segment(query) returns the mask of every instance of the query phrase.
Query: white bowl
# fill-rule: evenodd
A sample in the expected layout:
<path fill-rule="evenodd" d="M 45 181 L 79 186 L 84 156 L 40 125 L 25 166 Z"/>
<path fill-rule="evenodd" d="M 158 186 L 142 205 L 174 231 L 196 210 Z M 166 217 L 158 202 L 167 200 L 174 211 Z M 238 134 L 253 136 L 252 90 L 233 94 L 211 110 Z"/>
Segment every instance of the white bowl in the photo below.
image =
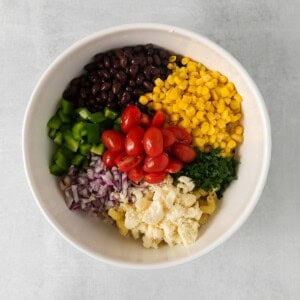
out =
<path fill-rule="evenodd" d="M 25 116 L 23 131 L 23 151 L 25 167 L 28 181 L 35 199 L 47 219 L 59 233 L 76 247 L 95 258 L 115 265 L 136 268 L 155 268 L 171 266 L 192 260 L 208 252 L 226 240 L 242 225 L 254 208 L 259 198 L 266 180 L 269 166 L 271 149 L 271 141 L 269 117 L 263 100 L 255 84 L 239 62 L 224 50 L 206 38 L 194 33 L 172 26 L 153 24 L 133 24 L 116 27 L 96 33 L 77 42 L 57 58 L 44 73 L 33 91 Z M 209 223 L 201 228 L 198 239 L 195 244 L 188 247 L 173 247 L 164 246 L 156 250 L 144 249 L 140 241 L 122 237 L 116 228 L 103 222 L 96 218 L 88 218 L 67 209 L 62 194 L 57 185 L 57 179 L 48 172 L 48 165 L 52 150 L 51 142 L 47 135 L 46 124 L 51 115 L 55 112 L 63 91 L 70 80 L 80 73 L 83 67 L 95 53 L 127 45 L 152 43 L 192 58 L 204 64 L 209 68 L 217 70 L 229 77 L 235 84 L 237 89 L 243 98 L 244 125 L 245 129 L 244 142 L 240 148 L 240 156 L 241 162 L 238 172 L 238 179 L 231 184 L 220 203 L 217 213 L 211 217 Z"/>

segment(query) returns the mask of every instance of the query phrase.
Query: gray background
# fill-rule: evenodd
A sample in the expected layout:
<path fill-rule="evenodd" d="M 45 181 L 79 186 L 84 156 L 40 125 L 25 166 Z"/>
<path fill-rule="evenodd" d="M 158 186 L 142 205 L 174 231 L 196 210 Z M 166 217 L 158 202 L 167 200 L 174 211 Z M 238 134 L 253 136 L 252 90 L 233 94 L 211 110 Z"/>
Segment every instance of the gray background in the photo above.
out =
<path fill-rule="evenodd" d="M 124 1 L 120 0 L 100 1 L 55 1 L 22 1 L 0 0 L 0 170 L 0 299 L 7 299 L 221 299 L 300 299 L 300 260 L 299 215 L 300 201 L 298 192 L 300 172 L 299 151 L 300 75 L 299 71 L 300 39 L 299 27 L 300 1 L 240 1 L 236 0 L 218 1 Z M 27 103 L 34 86 L 44 70 L 55 57 L 77 40 L 89 34 L 110 26 L 131 22 L 157 22 L 180 26 L 206 35 L 229 51 L 244 65 L 259 87 L 265 99 L 271 119 L 273 146 L 271 167 L 266 187 L 254 212 L 243 226 L 230 240 L 202 258 L 180 266 L 162 270 L 142 271 L 121 269 L 98 262 L 75 249 L 60 237 L 42 216 L 31 195 L 24 174 L 21 150 L 21 135 L 22 121 Z"/>

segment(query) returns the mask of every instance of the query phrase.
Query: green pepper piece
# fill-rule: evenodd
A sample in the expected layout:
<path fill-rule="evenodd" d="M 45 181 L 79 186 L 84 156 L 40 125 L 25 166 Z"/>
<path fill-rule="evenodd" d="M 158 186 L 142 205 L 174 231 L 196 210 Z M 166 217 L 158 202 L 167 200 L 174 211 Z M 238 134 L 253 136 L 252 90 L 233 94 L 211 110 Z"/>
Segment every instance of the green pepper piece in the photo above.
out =
<path fill-rule="evenodd" d="M 113 129 L 119 131 L 121 130 L 120 124 L 115 123 L 113 126 Z"/>
<path fill-rule="evenodd" d="M 79 145 L 79 141 L 78 141 L 74 139 L 71 131 L 69 130 L 70 131 L 66 131 L 63 136 L 65 141 L 65 146 L 70 150 L 73 152 L 77 152 Z"/>
<path fill-rule="evenodd" d="M 59 166 L 55 164 L 53 164 L 49 166 L 49 169 L 50 173 L 56 176 L 60 176 L 66 173 L 66 170 L 63 169 Z"/>
<path fill-rule="evenodd" d="M 98 124 L 88 124 L 87 122 L 86 126 L 87 134 L 87 142 L 92 144 L 97 143 L 98 143 L 100 139 L 100 135 L 99 126 Z"/>
<path fill-rule="evenodd" d="M 119 117 L 113 122 L 116 124 L 120 124 L 121 122 L 121 117 Z"/>
<path fill-rule="evenodd" d="M 71 161 L 72 157 L 73 159 L 74 153 L 67 148 L 62 146 L 63 147 L 61 147 L 56 151 L 60 151 L 65 157 L 68 161 Z"/>
<path fill-rule="evenodd" d="M 69 123 L 71 122 L 71 118 L 70 115 L 64 114 L 62 110 L 59 110 L 58 113 L 59 118 L 60 118 L 63 123 Z"/>
<path fill-rule="evenodd" d="M 54 139 L 56 135 L 56 129 L 54 129 L 50 128 L 48 132 L 48 136 L 52 139 Z"/>
<path fill-rule="evenodd" d="M 59 145 L 62 145 L 63 141 L 63 134 L 60 132 L 58 132 L 55 137 L 53 141 L 55 141 L 53 142 Z"/>
<path fill-rule="evenodd" d="M 86 130 L 86 123 L 80 121 L 75 124 L 74 125 L 72 129 L 72 132 L 73 136 L 76 140 L 80 141 L 85 134 L 86 136 L 87 131 Z"/>
<path fill-rule="evenodd" d="M 118 113 L 114 111 L 107 107 L 105 107 L 104 112 L 104 114 L 106 118 L 114 120 L 115 119 L 118 117 Z"/>
<path fill-rule="evenodd" d="M 59 129 L 62 123 L 61 119 L 56 115 L 54 115 L 54 116 L 50 118 L 47 124 L 47 127 L 53 129 Z"/>
<path fill-rule="evenodd" d="M 71 164 L 76 166 L 80 166 L 83 161 L 85 157 L 79 154 L 76 154 L 73 158 L 71 162 Z"/>
<path fill-rule="evenodd" d="M 105 147 L 102 143 L 98 145 L 93 145 L 90 151 L 95 154 L 100 155 L 102 155 L 103 154 L 105 150 Z"/>
<path fill-rule="evenodd" d="M 89 118 L 91 114 L 87 108 L 79 108 L 76 110 L 78 114 L 79 114 L 82 119 L 87 119 Z"/>
<path fill-rule="evenodd" d="M 80 154 L 84 155 L 85 156 L 89 154 L 91 147 L 91 145 L 86 143 L 83 143 L 85 144 L 81 144 L 79 147 L 79 150 Z"/>
<path fill-rule="evenodd" d="M 67 170 L 69 165 L 68 161 L 61 151 L 56 151 L 53 155 L 52 161 L 53 163 L 54 164 L 58 166 L 63 170 Z"/>
<path fill-rule="evenodd" d="M 89 119 L 92 123 L 99 123 L 105 120 L 106 119 L 102 112 L 97 112 L 90 114 Z"/>
<path fill-rule="evenodd" d="M 61 102 L 61 109 L 64 114 L 69 115 L 74 113 L 74 106 L 72 102 L 71 104 L 71 102 L 64 99 L 62 99 Z"/>

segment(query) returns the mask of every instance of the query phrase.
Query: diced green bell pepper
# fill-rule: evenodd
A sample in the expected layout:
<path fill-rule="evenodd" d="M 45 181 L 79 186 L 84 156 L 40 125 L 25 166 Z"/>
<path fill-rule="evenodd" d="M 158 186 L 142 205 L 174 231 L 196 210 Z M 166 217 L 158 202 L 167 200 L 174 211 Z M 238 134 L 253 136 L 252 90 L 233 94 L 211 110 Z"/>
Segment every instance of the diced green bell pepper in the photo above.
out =
<path fill-rule="evenodd" d="M 86 108 L 79 108 L 76 110 L 78 114 L 79 114 L 82 119 L 87 119 L 89 118 L 91 114 L 89 110 Z"/>
<path fill-rule="evenodd" d="M 62 112 L 64 111 L 60 110 L 58 112 L 59 119 L 60 118 L 63 123 L 69 123 L 71 122 L 71 118 L 70 115 L 68 115 Z"/>
<path fill-rule="evenodd" d="M 67 148 L 73 152 L 77 152 L 79 145 L 79 141 L 75 140 L 73 136 L 71 131 L 66 131 L 63 135 L 65 143 L 64 143 Z"/>
<path fill-rule="evenodd" d="M 56 115 L 52 117 L 51 117 L 48 122 L 47 125 L 48 128 L 53 129 L 57 129 L 55 130 L 59 129 L 62 124 L 62 120 Z"/>
<path fill-rule="evenodd" d="M 87 142 L 92 144 L 96 144 L 97 143 L 100 141 L 100 136 L 99 125 L 97 124 L 91 124 L 87 123 L 86 125 L 87 135 Z"/>
<path fill-rule="evenodd" d="M 53 164 L 49 166 L 49 169 L 50 173 L 56 176 L 60 176 L 66 173 L 66 171 L 57 165 L 55 164 Z"/>
<path fill-rule="evenodd" d="M 61 132 L 57 132 L 53 141 L 58 145 L 62 145 L 63 141 L 63 134 Z"/>
<path fill-rule="evenodd" d="M 48 132 L 48 136 L 52 139 L 54 139 L 56 135 L 56 129 L 52 128 L 50 128 Z"/>
<path fill-rule="evenodd" d="M 85 144 L 81 144 L 79 147 L 79 150 L 80 154 L 84 155 L 85 156 L 89 154 L 91 147 L 91 145 L 86 143 L 83 143 Z"/>
<path fill-rule="evenodd" d="M 84 156 L 80 154 L 76 154 L 73 158 L 71 162 L 71 164 L 76 166 L 80 166 L 82 162 L 83 162 L 85 157 Z"/>
<path fill-rule="evenodd" d="M 71 102 L 64 99 L 62 99 L 61 102 L 61 110 L 64 114 L 69 115 L 73 114 L 74 112 L 74 106 L 72 102 L 71 104 Z"/>
<path fill-rule="evenodd" d="M 104 114 L 106 118 L 114 120 L 115 119 L 118 117 L 118 113 L 114 111 L 107 107 L 105 107 L 104 112 Z"/>
<path fill-rule="evenodd" d="M 66 171 L 68 168 L 69 164 L 67 159 L 63 154 L 62 152 L 58 150 L 53 155 L 52 160 L 52 164 L 54 164 L 60 167 L 61 169 Z"/>
<path fill-rule="evenodd" d="M 81 121 L 74 124 L 74 125 L 72 129 L 72 133 L 74 138 L 79 141 L 81 140 L 83 136 L 87 134 L 86 125 L 87 124 Z"/>
<path fill-rule="evenodd" d="M 113 128 L 115 130 L 120 131 L 121 129 L 120 124 L 114 123 Z"/>
<path fill-rule="evenodd" d="M 120 124 L 121 122 L 121 117 L 117 118 L 114 122 L 116 124 Z"/>
<path fill-rule="evenodd" d="M 94 112 L 96 113 L 91 113 L 89 117 L 89 120 L 93 123 L 99 123 L 105 120 L 106 118 L 102 112 Z"/>
<path fill-rule="evenodd" d="M 102 155 L 103 154 L 105 150 L 105 147 L 102 143 L 98 145 L 93 145 L 90 151 L 95 154 L 100 155 Z"/>

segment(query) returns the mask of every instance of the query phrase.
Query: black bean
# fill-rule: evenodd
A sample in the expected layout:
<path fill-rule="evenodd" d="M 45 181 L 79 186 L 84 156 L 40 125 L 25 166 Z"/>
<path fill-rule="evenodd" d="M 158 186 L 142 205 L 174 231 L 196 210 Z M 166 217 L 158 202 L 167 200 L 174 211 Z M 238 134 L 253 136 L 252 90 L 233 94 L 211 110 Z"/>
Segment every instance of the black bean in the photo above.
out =
<path fill-rule="evenodd" d="M 98 93 L 99 90 L 100 92 L 100 84 L 94 84 L 91 89 L 92 94 L 94 95 Z"/>
<path fill-rule="evenodd" d="M 129 71 L 130 75 L 133 77 L 135 77 L 138 72 L 139 68 L 138 65 L 134 64 L 130 66 Z"/>
<path fill-rule="evenodd" d="M 70 85 L 75 85 L 76 86 L 80 84 L 80 79 L 82 78 L 78 77 L 73 79 L 72 79 L 70 83 Z"/>
<path fill-rule="evenodd" d="M 142 51 L 143 50 L 143 46 L 142 45 L 138 45 L 133 48 L 133 52 L 137 53 L 138 52 Z"/>
<path fill-rule="evenodd" d="M 145 67 L 147 65 L 147 61 L 146 57 L 142 57 L 144 58 L 141 58 L 140 65 L 141 67 Z"/>
<path fill-rule="evenodd" d="M 140 57 L 134 57 L 131 61 L 132 64 L 139 64 L 141 60 Z"/>
<path fill-rule="evenodd" d="M 129 80 L 128 84 L 130 85 L 128 86 L 135 87 L 136 83 L 135 85 L 135 81 L 131 79 L 132 80 Z"/>
<path fill-rule="evenodd" d="M 86 65 L 85 65 L 84 69 L 88 71 L 89 72 L 93 71 L 93 70 L 97 69 L 97 64 L 95 63 L 90 63 Z"/>
<path fill-rule="evenodd" d="M 151 77 L 151 73 L 153 66 L 152 65 L 148 65 L 145 69 L 144 67 L 144 74 L 147 79 L 150 79 Z"/>
<path fill-rule="evenodd" d="M 132 91 L 133 93 L 133 88 L 129 86 L 126 86 L 125 90 L 131 93 Z"/>
<path fill-rule="evenodd" d="M 166 50 L 161 49 L 159 52 L 160 57 L 163 58 L 167 58 L 168 56 L 168 54 Z"/>
<path fill-rule="evenodd" d="M 144 80 L 143 85 L 146 89 L 148 91 L 152 91 L 154 87 L 154 86 L 151 82 L 147 81 L 145 81 Z"/>
<path fill-rule="evenodd" d="M 97 66 L 98 69 L 103 69 L 104 67 L 104 63 L 98 63 Z"/>
<path fill-rule="evenodd" d="M 161 64 L 161 60 L 159 56 L 156 54 L 153 56 L 154 64 L 158 66 Z"/>
<path fill-rule="evenodd" d="M 113 62 L 113 68 L 115 69 L 119 69 L 121 67 L 120 62 L 121 61 L 117 60 Z"/>
<path fill-rule="evenodd" d="M 94 56 L 94 61 L 98 63 L 103 61 L 104 55 L 103 53 L 99 53 Z"/>
<path fill-rule="evenodd" d="M 151 70 L 151 74 L 154 75 L 152 76 L 156 78 L 159 77 L 160 73 L 161 75 L 161 72 L 159 68 L 152 68 Z"/>
<path fill-rule="evenodd" d="M 145 45 L 145 48 L 146 50 L 153 49 L 153 44 L 151 43 L 149 43 Z"/>
<path fill-rule="evenodd" d="M 147 63 L 151 65 L 152 63 L 153 65 L 153 60 L 152 56 L 147 56 Z"/>
<path fill-rule="evenodd" d="M 135 96 L 139 96 L 143 94 L 144 94 L 144 90 L 140 88 L 135 88 L 137 89 L 134 89 L 133 93 Z"/>
<path fill-rule="evenodd" d="M 118 82 L 117 82 L 113 84 L 112 87 L 112 91 L 115 95 L 119 93 L 121 86 L 122 85 Z"/>
<path fill-rule="evenodd" d="M 123 93 L 121 97 L 121 101 L 123 101 L 128 102 L 130 99 L 130 94 L 126 91 L 124 92 Z"/>
<path fill-rule="evenodd" d="M 85 88 L 81 88 L 80 90 L 80 94 L 81 98 L 85 99 L 86 97 L 87 99 L 87 92 Z"/>
<path fill-rule="evenodd" d="M 116 49 L 118 50 L 115 50 L 115 54 L 121 61 L 121 58 L 125 56 L 124 51 L 120 49 Z"/>
<path fill-rule="evenodd" d="M 121 71 L 120 71 L 116 74 L 116 78 L 122 83 L 124 83 L 126 80 L 126 76 L 125 72 Z"/>
<path fill-rule="evenodd" d="M 136 78 L 136 82 L 138 85 L 142 85 L 144 80 L 145 80 L 145 76 L 141 73 L 139 73 Z"/>
<path fill-rule="evenodd" d="M 111 87 L 111 83 L 109 82 L 104 82 L 101 86 L 101 91 L 106 91 L 110 89 Z"/>
<path fill-rule="evenodd" d="M 109 70 L 110 74 L 113 76 L 115 76 L 117 73 L 118 72 L 115 68 L 111 67 Z"/>
<path fill-rule="evenodd" d="M 112 102 L 114 100 L 115 96 L 113 92 L 111 91 L 109 91 L 108 94 L 108 99 L 107 97 L 108 101 L 108 102 Z"/>
<path fill-rule="evenodd" d="M 120 59 L 120 66 L 124 68 L 126 68 L 126 67 L 128 63 L 128 59 L 124 56 L 123 55 Z"/>
<path fill-rule="evenodd" d="M 105 100 L 108 98 L 108 94 L 104 91 L 102 91 L 101 93 L 101 97 L 104 101 Z"/>
<path fill-rule="evenodd" d="M 109 56 L 104 56 L 104 64 L 105 68 L 110 68 L 111 64 Z"/>

